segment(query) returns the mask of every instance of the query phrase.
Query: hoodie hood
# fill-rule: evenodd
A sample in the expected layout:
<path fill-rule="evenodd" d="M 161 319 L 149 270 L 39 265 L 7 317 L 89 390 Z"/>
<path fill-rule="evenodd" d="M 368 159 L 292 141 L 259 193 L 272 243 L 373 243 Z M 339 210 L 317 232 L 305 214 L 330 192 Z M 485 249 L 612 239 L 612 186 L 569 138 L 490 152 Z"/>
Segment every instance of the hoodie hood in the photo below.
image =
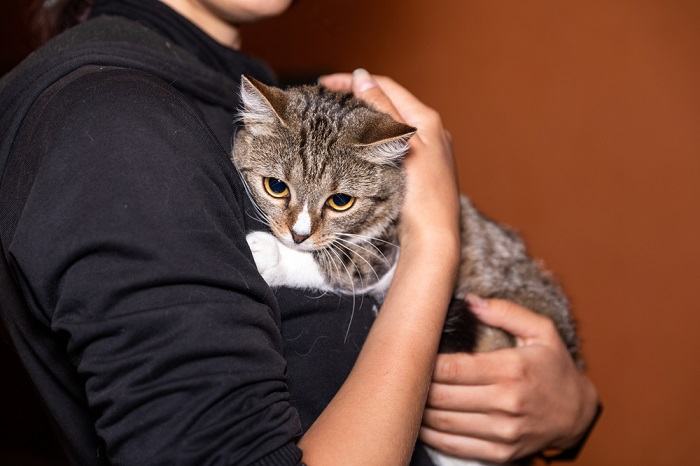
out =
<path fill-rule="evenodd" d="M 228 76 L 205 65 L 196 56 L 140 23 L 122 17 L 112 16 L 99 16 L 64 32 L 30 55 L 0 81 L 0 181 L 17 133 L 25 116 L 39 95 L 54 83 L 79 68 L 88 65 L 119 67 L 140 70 L 166 80 L 177 89 L 232 112 L 236 111 L 239 100 L 238 92 L 240 77 Z M 241 54 L 241 59 L 250 63 L 251 74 L 258 79 L 268 83 L 272 81 L 271 74 L 258 62 Z"/>

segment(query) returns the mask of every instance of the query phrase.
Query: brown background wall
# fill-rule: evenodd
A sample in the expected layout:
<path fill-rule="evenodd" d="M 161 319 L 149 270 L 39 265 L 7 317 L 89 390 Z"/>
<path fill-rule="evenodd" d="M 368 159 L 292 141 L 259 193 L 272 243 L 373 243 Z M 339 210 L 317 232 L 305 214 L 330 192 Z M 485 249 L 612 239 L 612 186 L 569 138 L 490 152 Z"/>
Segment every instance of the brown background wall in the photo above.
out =
<path fill-rule="evenodd" d="M 267 59 L 282 77 L 309 76 L 323 71 L 350 70 L 358 66 L 396 78 L 441 113 L 454 138 L 462 188 L 487 213 L 516 227 L 526 236 L 533 252 L 557 272 L 572 298 L 578 316 L 590 370 L 607 409 L 577 465 L 697 465 L 700 409 L 700 344 L 695 340 L 700 319 L 695 289 L 700 286 L 700 208 L 700 2 L 689 0 L 488 1 L 446 0 L 430 2 L 414 0 L 303 0 L 282 18 L 245 28 L 244 49 Z M 23 45 L 13 37 L 14 49 L 6 48 L 9 29 L 3 24 L 3 64 L 22 52 Z"/>

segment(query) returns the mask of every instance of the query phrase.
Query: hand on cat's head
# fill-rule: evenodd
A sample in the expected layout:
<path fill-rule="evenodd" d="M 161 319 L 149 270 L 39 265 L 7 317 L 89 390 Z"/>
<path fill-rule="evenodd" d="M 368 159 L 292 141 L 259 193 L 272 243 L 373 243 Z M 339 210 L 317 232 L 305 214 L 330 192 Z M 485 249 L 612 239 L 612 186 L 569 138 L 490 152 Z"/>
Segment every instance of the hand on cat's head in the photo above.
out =
<path fill-rule="evenodd" d="M 325 87 L 336 92 L 351 92 L 357 97 L 379 110 L 389 114 L 398 121 L 406 123 L 418 129 L 418 139 L 433 136 L 438 136 L 448 142 L 451 138 L 442 125 L 439 114 L 433 109 L 424 104 L 405 88 L 389 77 L 369 74 L 365 69 L 358 69 L 351 73 L 339 73 L 321 76 L 317 82 Z M 427 134 L 432 132 L 437 134 Z"/>
<path fill-rule="evenodd" d="M 331 90 L 349 92 L 399 120 L 417 128 L 417 133 L 410 141 L 411 150 L 404 162 L 408 179 L 406 196 L 401 216 L 401 240 L 404 247 L 416 238 L 422 244 L 430 244 L 442 253 L 453 253 L 456 261 L 459 256 L 459 198 L 450 138 L 444 129 L 439 114 L 416 98 L 413 94 L 388 77 L 371 75 L 364 70 L 357 70 L 353 73 L 339 73 L 321 77 L 318 82 Z"/>

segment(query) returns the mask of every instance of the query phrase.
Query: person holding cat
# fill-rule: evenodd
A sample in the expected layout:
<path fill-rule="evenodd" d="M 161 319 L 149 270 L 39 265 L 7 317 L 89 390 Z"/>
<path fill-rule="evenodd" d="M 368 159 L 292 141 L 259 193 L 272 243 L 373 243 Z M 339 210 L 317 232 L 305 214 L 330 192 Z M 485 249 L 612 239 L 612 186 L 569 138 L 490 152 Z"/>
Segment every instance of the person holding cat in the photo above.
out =
<path fill-rule="evenodd" d="M 565 449 L 577 443 L 594 417 L 597 398 L 593 384 L 578 370 L 549 321 L 512 303 L 469 298 L 480 320 L 513 333 L 521 344 L 516 348 L 475 355 L 435 355 L 459 257 L 458 196 L 450 144 L 437 114 L 393 81 L 361 72 L 322 78 L 327 87 L 345 90 L 417 128 L 407 162 L 408 190 L 400 228 L 402 253 L 393 282 L 376 318 L 372 319 L 370 298 L 361 304 L 352 323 L 336 317 L 351 308 L 350 300 L 327 296 L 316 300 L 290 289 L 273 295 L 256 270 L 244 236 L 251 223 L 243 185 L 230 165 L 231 115 L 240 105 L 233 92 L 242 73 L 270 83 L 273 79 L 263 64 L 240 53 L 237 24 L 284 12 L 290 0 L 95 0 L 91 12 L 82 1 L 40 2 L 43 12 L 62 11 L 87 20 L 48 43 L 3 80 L 0 90 L 0 161 L 4 170 L 0 186 L 2 255 L 8 275 L 2 287 L 16 286 L 17 307 L 3 307 L 3 316 L 16 348 L 62 434 L 70 459 L 77 464 L 254 464 L 258 465 L 395 464 L 430 464 L 415 439 L 459 457 L 496 462 L 511 461 L 548 448 Z M 48 17 L 51 24 L 67 24 L 69 17 Z M 349 344 L 341 337 L 351 323 Z M 423 221 L 423 212 L 431 212 L 431 222 Z"/>

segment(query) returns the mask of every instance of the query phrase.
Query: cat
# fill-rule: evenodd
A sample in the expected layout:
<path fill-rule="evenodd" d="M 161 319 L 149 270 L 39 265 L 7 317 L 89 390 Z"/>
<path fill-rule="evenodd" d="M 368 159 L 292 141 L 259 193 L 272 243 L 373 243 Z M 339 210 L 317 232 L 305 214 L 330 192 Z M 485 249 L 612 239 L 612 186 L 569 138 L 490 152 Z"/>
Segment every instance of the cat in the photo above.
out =
<path fill-rule="evenodd" d="M 231 158 L 260 218 L 270 227 L 271 233 L 260 231 L 249 233 L 246 238 L 260 274 L 271 287 L 310 288 L 326 292 L 354 294 L 370 293 L 380 301 L 390 285 L 399 254 L 397 224 L 405 190 L 405 175 L 401 162 L 408 151 L 408 141 L 416 129 L 395 120 L 349 94 L 332 92 L 319 85 L 293 87 L 283 90 L 245 77 L 241 79 L 241 127 L 236 133 Z M 515 345 L 513 337 L 505 332 L 479 323 L 462 298 L 469 292 L 485 298 L 496 297 L 513 301 L 552 319 L 574 360 L 582 366 L 577 334 L 567 299 L 549 272 L 528 256 L 523 242 L 516 233 L 481 214 L 466 196 L 461 196 L 461 263 L 453 301 L 448 312 L 440 346 L 440 352 L 481 352 Z M 461 466 L 487 464 L 451 458 L 430 449 L 431 458 L 438 466 Z"/>

